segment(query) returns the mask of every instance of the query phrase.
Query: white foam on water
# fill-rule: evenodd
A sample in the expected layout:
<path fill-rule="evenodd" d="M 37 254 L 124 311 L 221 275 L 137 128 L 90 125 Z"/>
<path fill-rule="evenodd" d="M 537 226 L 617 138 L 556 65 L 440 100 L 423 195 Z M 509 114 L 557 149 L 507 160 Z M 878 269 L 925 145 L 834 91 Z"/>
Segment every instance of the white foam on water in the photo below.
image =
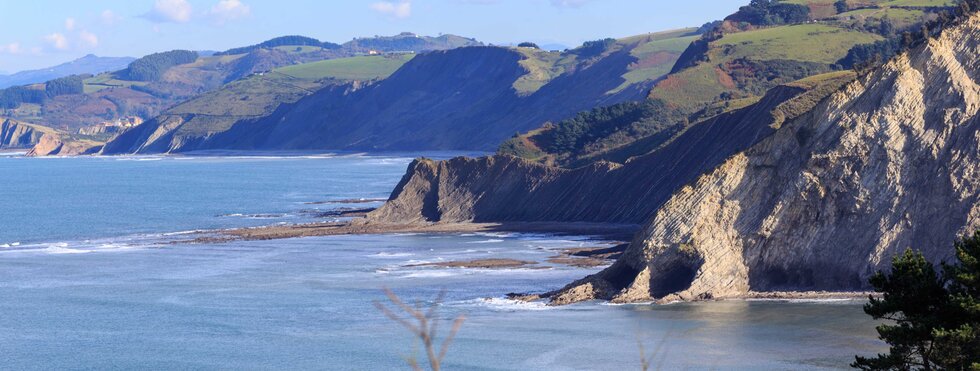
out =
<path fill-rule="evenodd" d="M 466 273 L 461 270 L 453 270 L 445 269 L 443 270 L 432 270 L 420 271 L 409 273 L 403 276 L 405 278 L 441 278 L 458 276 Z"/>
<path fill-rule="evenodd" d="M 849 298 L 748 298 L 744 301 L 755 302 L 772 302 L 795 303 L 820 304 L 838 304 L 862 301 L 865 299 Z"/>
<path fill-rule="evenodd" d="M 497 243 L 501 243 L 505 241 L 501 239 L 487 239 L 489 240 L 475 241 L 468 242 L 466 243 L 473 244 L 480 244 Z"/>
<path fill-rule="evenodd" d="M 48 247 L 38 251 L 49 254 L 76 254 L 89 253 L 93 250 L 78 249 L 68 248 L 69 245 L 66 243 L 55 243 L 47 245 Z"/>
<path fill-rule="evenodd" d="M 411 256 L 415 254 L 404 252 L 379 252 L 379 253 L 368 255 L 368 257 L 379 258 L 399 258 Z"/>
<path fill-rule="evenodd" d="M 516 312 L 517 311 L 532 311 L 557 310 L 561 307 L 549 306 L 543 301 L 535 301 L 531 302 L 515 300 L 506 298 L 480 298 L 478 299 L 465 300 L 450 303 L 450 305 L 458 306 L 479 307 L 485 308 L 496 311 Z"/>

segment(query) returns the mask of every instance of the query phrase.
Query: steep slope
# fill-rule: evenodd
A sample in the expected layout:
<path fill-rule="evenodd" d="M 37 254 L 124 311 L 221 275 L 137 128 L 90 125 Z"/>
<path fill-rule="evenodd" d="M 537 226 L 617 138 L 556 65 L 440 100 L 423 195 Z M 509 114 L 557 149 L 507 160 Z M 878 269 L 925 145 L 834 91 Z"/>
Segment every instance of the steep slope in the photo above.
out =
<path fill-rule="evenodd" d="M 44 87 L 45 79 L 30 87 L 13 87 L 13 91 L 0 91 L 0 108 L 4 108 L 3 116 L 51 127 L 71 133 L 112 121 L 137 117 L 148 120 L 183 102 L 213 91 L 237 80 L 283 67 L 351 57 L 379 51 L 398 50 L 408 53 L 447 49 L 451 47 L 482 44 L 474 40 L 450 35 L 435 37 L 399 35 L 400 36 L 361 39 L 343 45 L 339 45 L 299 36 L 278 37 L 258 44 L 195 58 L 187 57 L 192 51 L 174 51 L 152 54 L 109 69 L 89 67 L 95 75 L 85 74 L 74 63 L 59 66 L 59 71 L 80 71 L 75 75 L 84 76 L 83 84 L 74 92 L 51 95 Z M 81 59 L 80 64 L 92 64 L 94 56 Z M 370 43 L 379 49 L 364 49 L 359 43 Z M 138 76 L 131 73 L 133 63 L 138 65 Z"/>
<path fill-rule="evenodd" d="M 598 162 L 575 169 L 552 167 L 535 162 L 504 155 L 476 159 L 458 158 L 445 161 L 418 160 L 413 163 L 387 203 L 370 215 L 370 219 L 386 222 L 465 222 L 534 221 L 599 222 L 639 224 L 648 220 L 673 192 L 734 154 L 749 147 L 769 135 L 785 120 L 797 117 L 853 77 L 849 74 L 842 74 L 834 78 L 822 79 L 823 84 L 791 84 L 773 89 L 756 104 L 719 116 L 683 131 L 677 138 L 658 150 L 622 165 L 605 162 Z"/>
<path fill-rule="evenodd" d="M 553 299 L 557 304 L 596 298 L 626 302 L 637 301 L 734 297 L 752 290 L 843 290 L 867 288 L 867 279 L 874 271 L 886 267 L 891 257 L 909 248 L 921 249 L 934 263 L 951 257 L 953 238 L 980 227 L 980 89 L 980 14 L 973 17 L 851 84 L 802 117 L 787 122 L 770 137 L 733 157 L 675 194 L 659 210 L 616 264 L 557 293 Z"/>
<path fill-rule="evenodd" d="M 162 114 L 133 129 L 121 134 L 108 143 L 103 150 L 104 154 L 142 152 L 166 152 L 173 148 L 195 145 L 199 141 L 229 129 L 238 123 L 257 119 L 272 113 L 281 106 L 290 104 L 317 91 L 325 86 L 332 86 L 341 92 L 361 86 L 359 81 L 385 78 L 414 55 L 404 55 L 351 57 L 289 66 L 266 73 L 256 74 L 226 85 L 219 89 L 202 95 L 173 107 Z"/>
<path fill-rule="evenodd" d="M 355 89 L 340 89 L 330 86 L 315 94 L 283 107 L 266 117 L 239 122 L 223 131 L 210 131 L 193 139 L 188 137 L 160 146 L 137 142 L 151 137 L 125 138 L 130 143 L 106 147 L 112 151 L 173 152 L 214 149 L 265 150 L 351 149 L 362 150 L 490 149 L 514 133 L 594 107 L 643 98 L 650 87 L 676 58 L 684 42 L 693 39 L 693 28 L 670 33 L 649 35 L 624 41 L 604 41 L 595 48 L 559 53 L 527 48 L 471 47 L 425 53 L 414 58 L 384 80 Z M 170 134 L 153 135 L 155 141 Z"/>
<path fill-rule="evenodd" d="M 58 78 L 72 75 L 93 74 L 119 70 L 124 68 L 136 58 L 128 57 L 101 57 L 89 54 L 81 58 L 55 66 L 41 69 L 17 72 L 9 75 L 0 75 L 0 89 L 12 86 L 26 85 L 44 82 Z"/>
<path fill-rule="evenodd" d="M 623 162 L 656 149 L 685 127 L 724 112 L 743 107 L 754 102 L 774 86 L 835 70 L 847 69 L 870 60 L 886 60 L 900 46 L 904 31 L 919 33 L 920 24 L 936 17 L 935 13 L 945 8 L 943 2 L 925 2 L 913 7 L 882 1 L 866 1 L 847 5 L 855 9 L 837 13 L 832 0 L 799 0 L 795 1 L 754 1 L 726 19 L 709 27 L 702 37 L 690 44 L 667 77 L 657 83 L 649 95 L 650 104 L 644 107 L 616 106 L 582 114 L 572 119 L 539 128 L 505 142 L 498 151 L 550 164 L 572 168 L 598 161 Z"/>
<path fill-rule="evenodd" d="M 0 149 L 27 149 L 32 147 L 39 142 L 42 136 L 47 133 L 54 133 L 53 129 L 48 128 L 36 125 L 33 125 L 8 119 L 0 119 Z"/>

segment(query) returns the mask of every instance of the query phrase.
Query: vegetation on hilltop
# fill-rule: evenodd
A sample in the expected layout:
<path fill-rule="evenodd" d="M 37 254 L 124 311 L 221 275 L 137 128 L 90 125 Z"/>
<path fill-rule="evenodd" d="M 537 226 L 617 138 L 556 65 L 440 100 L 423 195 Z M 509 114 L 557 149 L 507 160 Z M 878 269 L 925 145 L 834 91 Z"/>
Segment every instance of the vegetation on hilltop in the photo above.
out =
<path fill-rule="evenodd" d="M 806 22 L 810 17 L 810 8 L 804 5 L 785 3 L 778 0 L 751 0 L 750 4 L 742 7 L 734 14 L 725 19 L 729 21 L 742 22 L 761 26 L 791 24 Z"/>
<path fill-rule="evenodd" d="M 215 53 L 216 56 L 227 55 L 245 54 L 260 49 L 265 49 L 283 46 L 313 46 L 328 49 L 336 49 L 341 47 L 340 45 L 328 42 L 322 42 L 314 38 L 294 35 L 278 37 L 260 43 L 244 47 L 233 48 L 222 52 Z"/>
<path fill-rule="evenodd" d="M 52 97 L 71 94 L 80 94 L 84 92 L 84 80 L 93 76 L 90 75 L 73 75 L 52 80 L 45 83 L 45 92 L 48 97 Z"/>
<path fill-rule="evenodd" d="M 185 50 L 174 50 L 172 51 L 151 54 L 138 59 L 130 64 L 128 68 L 118 73 L 119 77 L 135 81 L 142 81 L 146 82 L 159 80 L 167 70 L 175 66 L 195 62 L 199 57 L 196 52 Z"/>
<path fill-rule="evenodd" d="M 668 75 L 650 91 L 649 100 L 662 102 L 671 112 L 645 112 L 651 116 L 638 117 L 627 106 L 611 108 L 605 111 L 625 115 L 621 118 L 581 115 L 510 139 L 499 148 L 501 152 L 565 166 L 578 166 L 601 159 L 620 162 L 654 149 L 683 128 L 755 102 L 769 90 L 776 86 L 842 69 L 867 65 L 869 60 L 884 60 L 914 42 L 919 28 L 936 18 L 943 19 L 944 4 L 896 4 L 892 1 L 869 0 L 858 6 L 854 1 L 835 8 L 832 1 L 790 0 L 755 0 L 721 22 L 711 22 L 698 29 L 699 37 L 691 40 Z M 555 145 L 551 137 L 565 138 L 570 133 L 588 133 Z M 837 79 L 828 79 L 828 86 L 837 86 Z"/>
<path fill-rule="evenodd" d="M 588 58 L 600 55 L 611 47 L 616 44 L 617 40 L 612 38 L 603 39 L 583 42 L 583 45 L 575 49 L 571 50 L 571 52 L 583 58 Z"/>
<path fill-rule="evenodd" d="M 343 48 L 357 52 L 367 52 L 371 51 L 386 52 L 404 52 L 430 50 L 442 50 L 451 49 L 468 46 L 477 46 L 482 44 L 474 39 L 462 37 L 454 35 L 443 35 L 436 37 L 418 35 L 408 32 L 404 32 L 393 36 L 377 36 L 369 38 L 357 38 L 343 44 Z"/>

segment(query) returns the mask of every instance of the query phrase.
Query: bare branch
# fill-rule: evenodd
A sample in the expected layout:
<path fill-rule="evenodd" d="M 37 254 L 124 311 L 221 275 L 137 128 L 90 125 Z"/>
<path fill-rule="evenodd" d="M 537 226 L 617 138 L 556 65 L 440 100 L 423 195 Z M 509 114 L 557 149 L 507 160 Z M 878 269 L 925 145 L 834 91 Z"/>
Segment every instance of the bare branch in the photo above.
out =
<path fill-rule="evenodd" d="M 450 332 L 443 341 L 437 355 L 434 343 L 439 325 L 438 308 L 443 302 L 445 295 L 445 291 L 440 292 L 427 309 L 423 309 L 423 305 L 420 301 L 413 307 L 404 302 L 390 289 L 384 287 L 383 291 L 391 303 L 410 317 L 404 318 L 379 302 L 374 303 L 375 307 L 390 319 L 400 324 L 421 340 L 428 358 L 430 368 L 434 371 L 440 371 L 442 361 L 446 355 L 449 347 L 465 320 L 465 316 L 459 316 L 454 322 Z M 405 359 L 414 370 L 422 370 L 415 357 Z"/>
<path fill-rule="evenodd" d="M 462 325 L 465 320 L 465 316 L 461 316 L 457 317 L 453 324 L 450 332 L 446 339 L 443 342 L 438 358 L 440 362 L 444 359 L 448 350 L 449 345 L 451 344 Z"/>

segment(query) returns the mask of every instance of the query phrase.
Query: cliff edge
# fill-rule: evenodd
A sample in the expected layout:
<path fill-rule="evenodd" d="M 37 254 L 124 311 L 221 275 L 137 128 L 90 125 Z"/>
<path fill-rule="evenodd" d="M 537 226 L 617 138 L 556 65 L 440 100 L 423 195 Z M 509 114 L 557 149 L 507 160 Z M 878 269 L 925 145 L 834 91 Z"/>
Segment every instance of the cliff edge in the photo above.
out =
<path fill-rule="evenodd" d="M 615 265 L 552 294 L 552 303 L 561 304 L 592 299 L 605 299 L 621 302 L 689 300 L 743 296 L 750 291 L 848 290 L 867 288 L 867 279 L 877 270 L 886 268 L 892 256 L 910 248 L 920 249 L 934 262 L 951 259 L 953 239 L 980 227 L 980 87 L 980 16 L 975 15 L 935 39 L 899 57 L 830 97 L 809 113 L 787 123 L 770 136 L 679 190 L 660 208 Z"/>

